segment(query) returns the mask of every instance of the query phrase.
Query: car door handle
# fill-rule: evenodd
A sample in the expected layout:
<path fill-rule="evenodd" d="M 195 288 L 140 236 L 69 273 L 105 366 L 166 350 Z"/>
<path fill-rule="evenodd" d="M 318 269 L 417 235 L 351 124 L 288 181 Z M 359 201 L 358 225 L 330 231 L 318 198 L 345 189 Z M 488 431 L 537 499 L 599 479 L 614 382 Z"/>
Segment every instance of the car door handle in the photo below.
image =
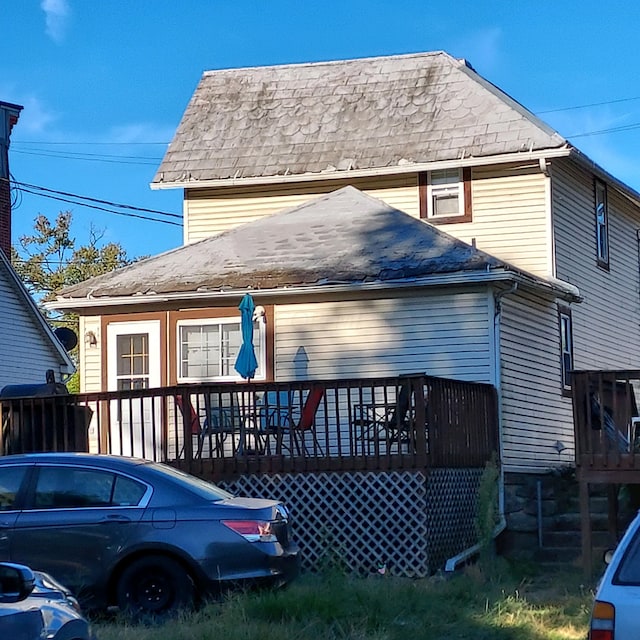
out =
<path fill-rule="evenodd" d="M 131 522 L 131 518 L 121 515 L 112 514 L 114 515 L 109 515 L 104 517 L 100 522 L 102 524 L 107 524 L 111 523 L 122 524 Z"/>

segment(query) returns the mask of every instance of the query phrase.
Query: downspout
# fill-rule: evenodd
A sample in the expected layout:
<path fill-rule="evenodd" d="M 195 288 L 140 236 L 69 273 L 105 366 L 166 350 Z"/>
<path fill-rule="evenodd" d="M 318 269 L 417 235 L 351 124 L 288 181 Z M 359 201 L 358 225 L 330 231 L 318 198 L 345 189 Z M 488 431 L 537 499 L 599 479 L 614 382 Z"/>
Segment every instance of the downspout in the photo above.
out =
<path fill-rule="evenodd" d="M 494 296 L 494 311 L 493 334 L 495 359 L 494 376 L 494 385 L 499 398 L 498 407 L 498 424 L 500 460 L 503 461 L 502 424 L 501 373 L 500 330 L 500 323 L 502 307 L 502 298 L 515 293 L 519 287 L 515 281 L 510 288 L 499 293 Z M 504 476 L 503 465 L 500 463 L 498 482 L 498 508 L 499 518 L 492 534 L 493 540 L 505 530 L 507 525 L 504 510 Z M 445 572 L 454 572 L 457 566 L 480 552 L 481 544 L 477 543 L 448 559 L 445 564 Z"/>

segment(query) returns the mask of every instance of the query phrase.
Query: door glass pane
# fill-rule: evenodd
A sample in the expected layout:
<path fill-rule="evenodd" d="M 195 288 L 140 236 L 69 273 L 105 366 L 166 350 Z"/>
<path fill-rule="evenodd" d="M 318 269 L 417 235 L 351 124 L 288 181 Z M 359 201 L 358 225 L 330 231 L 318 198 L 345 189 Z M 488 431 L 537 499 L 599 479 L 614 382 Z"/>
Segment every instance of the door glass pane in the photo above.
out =
<path fill-rule="evenodd" d="M 149 367 L 149 339 L 148 334 L 123 334 L 116 337 L 117 368 L 117 386 L 119 390 L 139 389 L 148 387 Z"/>
<path fill-rule="evenodd" d="M 23 466 L 13 466 L 0 469 L 0 510 L 10 510 L 14 508 L 16 497 L 26 473 L 27 467 Z"/>
<path fill-rule="evenodd" d="M 34 503 L 35 508 L 69 508 L 109 506 L 114 482 L 114 474 L 95 470 L 83 470 L 66 467 L 42 467 L 39 472 Z"/>

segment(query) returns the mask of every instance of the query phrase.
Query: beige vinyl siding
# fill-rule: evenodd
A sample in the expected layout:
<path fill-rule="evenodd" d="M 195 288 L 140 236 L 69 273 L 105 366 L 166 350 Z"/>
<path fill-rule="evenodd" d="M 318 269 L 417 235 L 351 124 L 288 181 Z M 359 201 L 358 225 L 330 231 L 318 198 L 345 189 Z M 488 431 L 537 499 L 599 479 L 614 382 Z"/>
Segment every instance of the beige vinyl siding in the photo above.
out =
<path fill-rule="evenodd" d="M 350 184 L 400 210 L 419 218 L 417 178 L 416 174 L 410 175 L 383 177 L 363 180 L 329 180 L 320 182 L 238 188 L 206 189 L 190 189 L 185 192 L 184 213 L 185 218 L 184 239 L 185 245 L 282 210 L 297 206 L 309 200 Z"/>
<path fill-rule="evenodd" d="M 577 285 L 584 300 L 581 304 L 573 306 L 574 360 L 576 369 L 640 368 L 640 339 L 639 322 L 640 318 L 638 244 L 637 231 L 640 227 L 640 211 L 608 185 L 608 206 L 610 261 L 610 271 L 597 267 L 596 256 L 594 186 L 592 174 L 567 161 L 559 162 L 552 166 L 553 176 L 554 226 L 557 277 Z"/>
<path fill-rule="evenodd" d="M 45 383 L 47 369 L 54 369 L 56 380 L 61 380 L 61 368 L 64 364 L 61 357 L 56 351 L 51 341 L 27 305 L 22 293 L 18 291 L 17 286 L 4 270 L 0 267 L 0 299 L 2 303 L 2 313 L 0 313 L 0 360 L 0 389 L 9 384 Z"/>
<path fill-rule="evenodd" d="M 547 179 L 536 164 L 530 164 L 524 167 L 520 165 L 508 165 L 472 168 L 472 222 L 439 225 L 440 229 L 470 244 L 474 242 L 478 248 L 522 269 L 543 277 L 549 276 L 551 260 L 550 253 L 551 242 Z"/>
<path fill-rule="evenodd" d="M 542 470 L 573 463 L 573 428 L 571 399 L 562 396 L 560 365 L 560 343 L 557 304 L 551 300 L 547 302 L 529 295 L 510 295 L 503 298 L 500 330 L 502 419 L 503 439 L 503 462 L 507 470 Z M 560 455 L 555 447 L 558 440 L 567 448 Z"/>
<path fill-rule="evenodd" d="M 81 392 L 93 392 L 102 390 L 101 347 L 101 339 L 100 330 L 101 324 L 99 316 L 88 316 L 86 317 L 80 317 L 79 330 L 80 334 L 79 345 L 79 357 L 81 374 L 80 378 L 81 386 Z M 96 336 L 97 342 L 97 346 L 89 346 L 85 338 L 90 331 Z"/>
<path fill-rule="evenodd" d="M 430 293 L 412 297 L 305 304 L 277 305 L 275 312 L 275 376 L 277 380 L 372 377 L 417 372 L 469 381 L 493 382 L 493 368 L 490 327 L 492 318 L 486 291 L 457 290 L 450 293 Z"/>

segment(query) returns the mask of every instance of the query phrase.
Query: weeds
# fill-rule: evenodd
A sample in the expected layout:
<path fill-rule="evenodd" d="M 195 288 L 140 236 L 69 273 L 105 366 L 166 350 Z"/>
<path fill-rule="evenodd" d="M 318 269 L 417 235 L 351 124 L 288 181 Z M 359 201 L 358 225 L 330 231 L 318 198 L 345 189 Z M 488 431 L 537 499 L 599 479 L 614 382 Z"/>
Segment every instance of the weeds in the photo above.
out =
<path fill-rule="evenodd" d="M 375 640 L 401 640 L 411 637 L 417 640 L 438 637 L 503 640 L 572 640 L 585 637 L 592 594 L 580 584 L 580 576 L 574 572 L 522 577 L 518 571 L 503 561 L 498 572 L 488 577 L 476 565 L 451 578 L 436 577 L 420 580 L 375 576 L 364 578 L 345 577 L 335 572 L 324 575 L 305 576 L 285 590 L 235 593 L 218 602 L 209 603 L 198 611 L 153 628 L 112 623 L 98 625 L 98 637 L 102 640 L 241 640 L 272 638 L 306 640 L 336 640 L 340 639 Z"/>

